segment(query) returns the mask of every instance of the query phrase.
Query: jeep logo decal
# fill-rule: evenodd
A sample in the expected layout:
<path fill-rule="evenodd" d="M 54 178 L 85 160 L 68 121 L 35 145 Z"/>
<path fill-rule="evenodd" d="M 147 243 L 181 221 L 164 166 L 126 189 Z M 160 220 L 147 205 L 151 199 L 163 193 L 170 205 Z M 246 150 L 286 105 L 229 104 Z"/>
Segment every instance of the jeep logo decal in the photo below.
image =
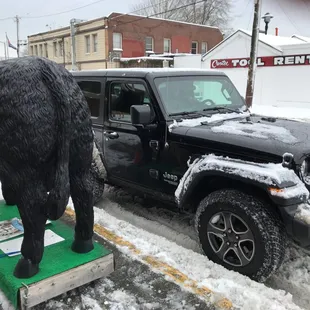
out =
<path fill-rule="evenodd" d="M 168 181 L 168 180 L 170 181 L 177 182 L 178 180 L 178 176 L 176 175 L 170 174 L 166 172 L 163 174 L 163 178 Z"/>

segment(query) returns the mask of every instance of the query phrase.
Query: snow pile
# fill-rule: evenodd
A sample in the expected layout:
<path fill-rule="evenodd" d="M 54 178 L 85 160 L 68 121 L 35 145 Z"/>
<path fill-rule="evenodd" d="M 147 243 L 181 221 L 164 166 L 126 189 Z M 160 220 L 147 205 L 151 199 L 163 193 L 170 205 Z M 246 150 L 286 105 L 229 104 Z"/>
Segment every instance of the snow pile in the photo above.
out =
<path fill-rule="evenodd" d="M 308 197 L 309 193 L 305 186 L 295 173 L 294 171 L 283 167 L 281 164 L 275 164 L 271 163 L 265 164 L 261 164 L 228 158 L 228 157 L 217 156 L 210 154 L 211 155 L 206 155 L 199 158 L 195 159 L 181 179 L 175 193 L 177 201 L 180 202 L 180 198 L 186 191 L 189 185 L 196 175 L 203 171 L 219 171 L 238 176 L 269 185 L 279 185 L 285 183 L 292 183 L 289 185 L 295 185 L 293 192 L 288 190 L 283 192 L 283 195 L 287 195 L 293 193 L 296 196 L 303 196 Z M 281 195 L 281 193 L 275 193 L 275 195 Z"/>
<path fill-rule="evenodd" d="M 246 136 L 254 138 L 267 139 L 272 139 L 280 141 L 289 144 L 299 142 L 291 133 L 288 129 L 281 127 L 267 124 L 246 122 L 227 121 L 222 124 L 218 126 L 214 126 L 210 129 L 214 132 Z"/>
<path fill-rule="evenodd" d="M 310 301 L 309 297 L 310 287 L 310 256 L 306 254 L 304 250 L 296 246 L 297 245 L 290 244 L 289 249 L 286 256 L 283 264 L 280 268 L 277 274 L 275 275 L 267 281 L 266 285 L 273 287 L 275 289 L 279 289 L 284 290 L 289 292 L 293 295 L 293 299 L 298 305 L 304 309 L 310 309 Z"/>
<path fill-rule="evenodd" d="M 201 125 L 201 123 L 211 123 L 219 121 L 232 119 L 239 118 L 244 118 L 250 116 L 250 114 L 248 113 L 238 113 L 232 112 L 234 113 L 223 113 L 213 114 L 212 116 L 208 117 L 208 116 L 196 118 L 194 119 L 183 119 L 179 121 L 174 120 L 172 124 L 170 125 L 169 126 L 169 131 L 171 132 L 174 128 L 179 127 L 195 127 Z"/>
<path fill-rule="evenodd" d="M 7 310 L 15 310 L 14 306 L 11 303 L 0 289 L 0 309 Z"/>
<path fill-rule="evenodd" d="M 299 206 L 297 211 L 295 215 L 295 218 L 300 220 L 309 225 L 310 225 L 310 208 L 309 204 L 303 204 Z"/>
<path fill-rule="evenodd" d="M 141 260 L 143 256 L 150 255 L 164 262 L 181 271 L 195 281 L 197 281 L 199 286 L 205 286 L 231 300 L 237 309 L 252 310 L 267 309 L 282 310 L 294 310 L 301 309 L 292 302 L 292 296 L 283 291 L 271 289 L 260 283 L 255 282 L 244 276 L 233 271 L 229 271 L 223 267 L 208 260 L 205 256 L 177 245 L 173 242 L 169 241 L 165 238 L 159 236 L 148 232 L 129 223 L 118 219 L 101 209 L 95 207 L 95 222 L 103 226 L 137 247 L 142 252 L 139 254 L 134 254 L 126 247 L 118 246 L 122 252 Z M 105 206 L 108 202 L 103 200 L 102 205 Z"/>

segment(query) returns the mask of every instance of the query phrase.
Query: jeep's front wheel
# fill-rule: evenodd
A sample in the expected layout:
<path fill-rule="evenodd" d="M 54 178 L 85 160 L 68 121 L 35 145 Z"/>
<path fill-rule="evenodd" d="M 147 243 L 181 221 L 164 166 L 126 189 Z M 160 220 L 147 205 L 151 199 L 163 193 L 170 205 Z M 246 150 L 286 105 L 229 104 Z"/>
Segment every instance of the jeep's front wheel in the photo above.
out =
<path fill-rule="evenodd" d="M 283 261 L 285 253 L 286 236 L 282 223 L 279 218 L 268 205 L 264 202 L 251 195 L 235 190 L 219 190 L 211 194 L 201 201 L 196 214 L 196 228 L 202 248 L 205 254 L 214 262 L 222 265 L 228 269 L 236 271 L 251 278 L 256 281 L 263 282 L 277 270 L 281 265 Z"/>

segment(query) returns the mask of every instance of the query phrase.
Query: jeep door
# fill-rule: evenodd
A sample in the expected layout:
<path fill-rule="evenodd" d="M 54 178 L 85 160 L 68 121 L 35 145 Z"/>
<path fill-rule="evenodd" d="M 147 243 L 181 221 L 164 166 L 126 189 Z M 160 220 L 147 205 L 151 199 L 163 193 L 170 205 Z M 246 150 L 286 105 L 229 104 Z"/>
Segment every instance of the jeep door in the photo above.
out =
<path fill-rule="evenodd" d="M 130 109 L 131 105 L 150 104 L 150 93 L 147 85 L 143 79 L 137 78 L 131 78 L 108 78 L 106 88 L 107 111 L 104 117 L 104 141 L 103 145 L 106 168 L 110 179 L 118 179 L 127 182 L 131 182 L 144 187 L 151 187 L 153 179 L 151 175 L 152 150 L 149 145 L 150 141 L 156 136 L 157 131 L 145 130 L 134 127 L 131 123 Z M 118 182 L 113 180 L 113 184 Z"/>

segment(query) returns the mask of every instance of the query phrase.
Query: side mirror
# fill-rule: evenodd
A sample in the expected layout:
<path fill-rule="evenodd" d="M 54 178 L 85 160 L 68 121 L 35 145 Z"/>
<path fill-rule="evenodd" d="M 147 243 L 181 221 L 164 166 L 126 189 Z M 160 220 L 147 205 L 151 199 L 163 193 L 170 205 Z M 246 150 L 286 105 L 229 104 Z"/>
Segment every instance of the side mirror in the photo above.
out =
<path fill-rule="evenodd" d="M 131 123 L 134 125 L 140 125 L 144 126 L 145 125 L 149 125 L 152 121 L 152 112 L 150 107 L 148 104 L 145 104 L 141 105 L 132 105 L 130 108 L 131 119 Z"/>

